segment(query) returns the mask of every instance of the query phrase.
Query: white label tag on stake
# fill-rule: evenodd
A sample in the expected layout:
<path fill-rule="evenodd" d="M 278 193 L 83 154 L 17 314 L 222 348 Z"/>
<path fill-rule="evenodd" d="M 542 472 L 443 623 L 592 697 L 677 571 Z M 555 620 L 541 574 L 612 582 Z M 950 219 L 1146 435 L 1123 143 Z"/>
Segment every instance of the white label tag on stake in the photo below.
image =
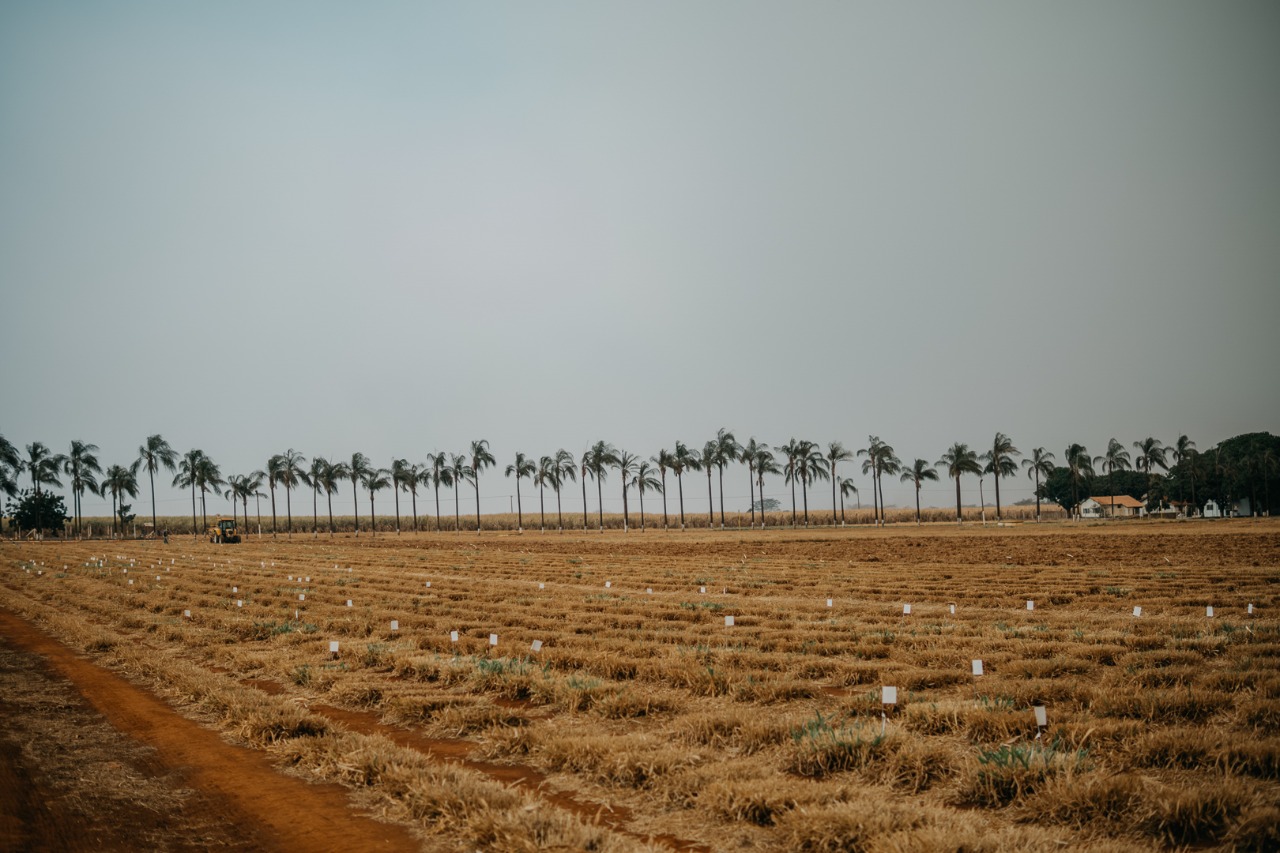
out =
<path fill-rule="evenodd" d="M 1026 610 L 1031 611 L 1035 609 L 1035 605 L 1033 600 L 1026 600 Z"/>
<path fill-rule="evenodd" d="M 1247 614 L 1252 615 L 1254 611 L 1254 606 L 1251 602 L 1247 606 Z"/>
<path fill-rule="evenodd" d="M 300 601 L 305 601 L 306 596 L 305 595 L 300 593 L 298 599 Z"/>
<path fill-rule="evenodd" d="M 831 608 L 833 607 L 833 599 L 831 598 L 827 598 L 826 601 L 826 607 Z"/>
<path fill-rule="evenodd" d="M 430 581 L 426 581 L 425 586 L 427 588 L 431 588 L 432 584 L 432 582 Z"/>
<path fill-rule="evenodd" d="M 1214 618 L 1214 610 L 1213 606 L 1206 606 L 1206 618 Z"/>
<path fill-rule="evenodd" d="M 243 607 L 243 600 L 236 600 L 236 605 L 238 608 Z"/>
<path fill-rule="evenodd" d="M 611 588 L 611 581 L 606 581 L 605 584 L 605 588 Z"/>
<path fill-rule="evenodd" d="M 459 633 L 456 629 L 450 632 L 450 641 L 453 643 L 457 643 L 459 639 Z"/>
<path fill-rule="evenodd" d="M 724 618 L 724 623 L 726 627 L 733 627 L 735 623 L 734 620 L 734 616 L 730 615 L 726 615 Z"/>
<path fill-rule="evenodd" d="M 353 607 L 353 601 L 351 600 L 347 600 L 346 603 L 346 607 L 350 608 Z"/>
<path fill-rule="evenodd" d="M 339 651 L 339 641 L 329 641 L 329 649 L 330 653 L 337 654 Z"/>
<path fill-rule="evenodd" d="M 489 636 L 489 645 L 492 647 L 496 647 L 498 643 L 498 635 L 495 633 L 491 633 Z"/>
<path fill-rule="evenodd" d="M 706 593 L 706 587 L 704 586 L 700 586 L 699 591 L 702 595 Z"/>
<path fill-rule="evenodd" d="M 982 659 L 975 659 L 971 661 L 972 671 L 972 675 L 976 677 L 984 675 L 984 665 Z"/>
<path fill-rule="evenodd" d="M 537 585 L 540 590 L 544 590 L 545 588 L 545 583 L 541 582 Z"/>
<path fill-rule="evenodd" d="M 955 615 L 956 611 L 956 606 L 955 604 L 951 604 L 949 605 L 950 613 L 951 615 Z"/>
<path fill-rule="evenodd" d="M 897 699 L 897 686 L 882 686 L 881 695 L 882 704 L 887 705 L 896 705 Z"/>
<path fill-rule="evenodd" d="M 536 653 L 541 651 L 543 645 L 541 640 L 534 640 L 531 646 L 531 650 Z"/>
<path fill-rule="evenodd" d="M 394 632 L 399 630 L 399 625 L 398 620 L 391 620 L 390 625 L 390 630 Z"/>
<path fill-rule="evenodd" d="M 1141 617 L 1142 613 L 1142 606 L 1134 606 L 1133 611 L 1133 617 Z"/>
<path fill-rule="evenodd" d="M 1039 727 L 1043 727 L 1047 726 L 1047 708 L 1041 704 L 1033 707 L 1036 724 Z"/>
<path fill-rule="evenodd" d="M 184 610 L 183 614 L 185 618 L 191 618 L 191 612 L 189 609 L 185 609 L 187 610 Z"/>
<path fill-rule="evenodd" d="M 903 607 L 903 615 L 910 615 L 912 611 L 912 605 L 906 603 Z"/>

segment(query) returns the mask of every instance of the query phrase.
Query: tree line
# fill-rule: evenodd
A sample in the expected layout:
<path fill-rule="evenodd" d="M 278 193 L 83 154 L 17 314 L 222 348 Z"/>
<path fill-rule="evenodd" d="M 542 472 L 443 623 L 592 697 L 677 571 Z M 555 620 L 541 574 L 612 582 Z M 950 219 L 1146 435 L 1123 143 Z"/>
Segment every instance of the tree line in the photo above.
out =
<path fill-rule="evenodd" d="M 1132 451 L 1114 437 L 1102 455 L 1092 457 L 1082 444 L 1069 444 L 1061 460 L 1041 446 L 1024 457 L 1008 436 L 998 431 L 984 450 L 955 442 L 933 464 L 920 457 L 905 463 L 890 445 L 874 434 L 855 452 L 836 440 L 825 445 L 795 437 L 773 448 L 753 437 L 743 445 L 724 427 L 698 449 L 679 441 L 647 458 L 599 440 L 577 456 L 562 448 L 536 459 L 518 450 L 503 472 L 515 481 L 518 529 L 524 529 L 522 481 L 527 480 L 538 492 L 540 527 L 546 529 L 546 492 L 554 493 L 557 530 L 565 530 L 561 491 L 576 481 L 582 490 L 582 529 L 588 529 L 587 483 L 590 478 L 597 493 L 597 525 L 604 531 L 603 488 L 610 473 L 618 473 L 625 530 L 630 528 L 630 494 L 637 493 L 640 528 L 645 528 L 645 493 L 661 496 L 663 527 L 669 527 L 668 474 L 675 479 L 679 525 L 686 527 L 683 475 L 706 474 L 709 526 L 715 526 L 718 487 L 720 527 L 725 527 L 724 470 L 735 463 L 745 466 L 751 498 L 750 526 L 756 526 L 756 509 L 763 499 L 766 476 L 781 477 L 790 491 L 791 526 L 809 525 L 809 490 L 829 481 L 833 507 L 844 524 L 844 498 L 859 494 L 851 476 L 840 476 L 840 464 L 861 461 L 860 473 L 871 478 L 873 522 L 885 524 L 884 477 L 894 477 L 914 487 L 916 522 L 921 522 L 920 492 L 925 482 L 954 479 L 957 522 L 962 518 L 961 476 L 993 476 L 996 521 L 1002 520 L 1001 480 L 1023 473 L 1035 482 L 1036 518 L 1041 514 L 1040 500 L 1052 500 L 1071 513 L 1104 480 L 1108 494 L 1132 493 L 1153 508 L 1171 501 L 1199 510 L 1209 498 L 1228 506 L 1233 499 L 1249 496 L 1253 507 L 1271 508 L 1270 485 L 1276 474 L 1280 440 L 1266 432 L 1237 436 L 1202 454 L 1185 434 L 1168 446 L 1152 436 L 1132 443 Z M 81 503 L 85 492 L 112 499 L 113 533 L 132 518 L 124 499 L 139 497 L 143 474 L 150 493 L 152 529 L 156 531 L 155 475 L 172 474 L 171 486 L 191 490 L 193 531 L 207 527 L 206 499 L 210 492 L 232 501 L 233 517 L 241 509 L 247 526 L 249 500 L 270 500 L 273 537 L 279 533 L 277 495 L 283 493 L 287 535 L 293 534 L 292 492 L 310 488 L 313 500 L 313 532 L 320 529 L 319 496 L 325 496 L 329 533 L 334 533 L 333 497 L 349 481 L 357 536 L 361 532 L 359 497 L 368 494 L 370 533 L 376 533 L 376 495 L 390 487 L 394 500 L 397 531 L 401 524 L 401 494 L 409 497 L 413 531 L 420 529 L 417 502 L 420 489 L 434 497 L 436 530 L 440 528 L 440 489 L 454 489 L 455 529 L 461 529 L 461 490 L 470 487 L 475 496 L 475 530 L 481 530 L 479 475 L 499 464 L 485 439 L 474 440 L 463 453 L 428 453 L 421 464 L 395 458 L 389 468 L 377 468 L 362 452 L 348 459 L 307 458 L 293 448 L 271 456 L 261 470 L 224 476 L 218 464 L 200 448 L 180 454 L 159 434 L 148 436 L 131 462 L 102 468 L 97 445 L 77 440 L 61 455 L 38 441 L 27 445 L 25 456 L 0 434 L 0 491 L 17 498 L 22 474 L 29 475 L 32 487 L 6 513 L 16 519 L 24 501 L 32 504 L 39 527 L 50 528 L 72 520 L 76 536 L 81 534 Z M 67 477 L 73 506 L 69 517 L 45 493 L 49 487 L 63 488 L 62 476 Z M 196 527 L 197 499 L 202 526 Z"/>

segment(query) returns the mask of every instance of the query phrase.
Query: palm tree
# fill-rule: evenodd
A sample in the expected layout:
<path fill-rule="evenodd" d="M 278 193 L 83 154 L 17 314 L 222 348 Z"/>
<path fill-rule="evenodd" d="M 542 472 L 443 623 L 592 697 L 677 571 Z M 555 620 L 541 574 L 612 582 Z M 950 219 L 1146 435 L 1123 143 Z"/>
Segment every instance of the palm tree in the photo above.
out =
<path fill-rule="evenodd" d="M 416 506 L 417 489 L 420 485 L 425 486 L 430 484 L 431 472 L 423 466 L 418 464 L 412 464 L 409 469 L 406 481 L 406 486 L 410 493 L 414 532 L 418 531 L 419 527 Z"/>
<path fill-rule="evenodd" d="M 17 448 L 0 434 L 0 490 L 11 497 L 16 496 L 18 489 L 18 475 L 21 469 L 22 462 Z"/>
<path fill-rule="evenodd" d="M 313 481 L 326 492 L 330 533 L 332 537 L 335 532 L 332 508 L 332 496 L 337 490 L 341 481 L 349 476 L 348 465 L 343 462 L 332 463 L 326 460 L 324 468 L 319 477 L 313 476 Z"/>
<path fill-rule="evenodd" d="M 618 468 L 620 473 L 624 513 L 624 532 L 628 531 L 629 525 L 627 491 L 629 479 L 637 473 L 641 458 L 624 450 L 618 452 L 614 466 Z"/>
<path fill-rule="evenodd" d="M 551 482 L 556 493 L 558 523 L 560 532 L 563 533 L 564 528 L 561 507 L 561 488 L 566 479 L 570 481 L 574 480 L 576 476 L 577 466 L 573 455 L 565 449 L 561 448 L 556 453 L 554 459 L 555 475 Z M 585 490 L 584 492 L 584 519 L 585 517 Z"/>
<path fill-rule="evenodd" d="M 797 509 L 795 489 L 795 484 L 800 478 L 799 467 L 803 449 L 803 443 L 792 437 L 788 443 L 777 449 L 785 455 L 786 461 L 782 467 L 785 482 L 791 486 L 792 508 L 792 524 L 793 528 L 797 526 Z"/>
<path fill-rule="evenodd" d="M 277 518 L 275 498 L 275 487 L 280 481 L 281 472 L 284 465 L 284 457 L 280 454 L 275 454 L 269 458 L 265 469 L 267 476 L 267 484 L 269 488 L 271 497 L 272 523 L 272 535 L 274 539 L 277 534 Z"/>
<path fill-rule="evenodd" d="M 200 461 L 204 456 L 203 451 L 198 449 L 190 449 L 180 460 L 177 466 L 175 476 L 172 482 L 173 487 L 190 488 L 192 499 L 192 529 L 193 537 L 199 534 L 196 522 L 196 502 L 195 495 L 197 483 L 197 471 Z"/>
<path fill-rule="evenodd" d="M 1093 461 L 1085 446 L 1077 443 L 1072 443 L 1064 450 L 1064 460 L 1069 472 L 1072 484 L 1072 518 L 1076 518 L 1078 514 L 1079 500 L 1079 486 L 1082 479 L 1093 474 Z"/>
<path fill-rule="evenodd" d="M 850 495 L 855 495 L 859 492 L 852 478 L 841 478 L 839 482 L 841 525 L 844 526 L 845 522 L 845 517 L 844 498 Z"/>
<path fill-rule="evenodd" d="M 478 478 L 485 469 L 496 464 L 496 460 L 490 451 L 487 440 L 482 439 L 472 441 L 470 447 L 470 464 L 473 485 L 475 489 L 477 533 L 481 532 L 480 508 L 478 486 Z"/>
<path fill-rule="evenodd" d="M 685 470 L 696 470 L 695 464 L 696 458 L 692 452 L 681 442 L 677 441 L 672 457 L 671 470 L 677 475 L 680 511 L 681 531 L 685 530 L 686 525 L 683 501 L 682 476 Z"/>
<path fill-rule="evenodd" d="M 308 484 L 306 472 L 302 466 L 306 461 L 305 457 L 290 447 L 285 453 L 272 458 L 279 461 L 275 478 L 286 489 L 287 521 L 287 535 L 291 537 L 292 530 L 291 511 L 291 490 L 300 483 L 304 485 Z"/>
<path fill-rule="evenodd" d="M 579 461 L 581 474 L 580 481 L 582 491 L 583 507 L 583 531 L 586 532 L 588 525 L 588 515 L 586 483 L 591 470 L 591 449 L 587 448 L 583 453 Z"/>
<path fill-rule="evenodd" d="M 237 516 L 238 502 L 241 496 L 243 485 L 244 475 L 232 474 L 226 478 L 227 487 L 224 495 L 230 500 L 232 506 L 233 518 L 233 522 L 238 522 Z M 247 528 L 247 515 L 246 513 L 245 522 Z"/>
<path fill-rule="evenodd" d="M 522 505 L 520 489 L 520 480 L 525 477 L 532 477 L 537 471 L 537 465 L 531 458 L 526 456 L 523 452 L 517 451 L 515 461 L 506 467 L 504 476 L 515 478 L 518 518 L 518 532 L 523 532 L 522 515 Z"/>
<path fill-rule="evenodd" d="M 156 510 L 154 476 L 161 466 L 174 473 L 178 457 L 176 452 L 160 434 L 148 436 L 144 444 L 139 446 L 139 459 L 149 476 L 153 522 L 153 531 L 158 533 Z"/>
<path fill-rule="evenodd" d="M 351 479 L 353 494 L 353 507 L 355 518 L 355 534 L 357 538 L 360 532 L 358 510 L 358 496 L 360 484 L 373 469 L 368 459 L 364 454 L 357 452 L 352 455 L 351 462 L 346 465 L 346 476 Z"/>
<path fill-rule="evenodd" d="M 1021 454 L 1012 444 L 1011 439 L 1001 432 L 996 432 L 991 449 L 982 454 L 980 459 L 986 463 L 983 473 L 992 473 L 994 481 L 997 522 L 1001 520 L 1000 479 L 1006 477 L 1014 475 L 1019 468 L 1013 458 Z"/>
<path fill-rule="evenodd" d="M 1054 454 L 1042 447 L 1032 450 L 1031 457 L 1023 460 L 1022 465 L 1027 471 L 1027 476 L 1035 478 L 1036 514 L 1036 520 L 1040 521 L 1041 515 L 1040 480 L 1042 476 L 1047 478 L 1053 471 Z"/>
<path fill-rule="evenodd" d="M 758 442 L 753 436 L 746 445 L 740 447 L 738 459 L 748 465 L 749 499 L 750 504 L 749 527 L 754 530 L 755 510 L 755 496 L 754 492 L 755 482 L 755 460 L 760 450 L 768 446 Z"/>
<path fill-rule="evenodd" d="M 829 442 L 827 450 L 826 459 L 833 488 L 833 526 L 834 522 L 834 514 L 836 506 L 837 490 L 840 480 L 837 474 L 837 463 L 844 461 L 850 461 L 854 459 L 854 454 L 849 450 L 843 447 L 842 443 L 838 441 Z M 841 524 L 843 527 L 843 511 L 841 517 Z"/>
<path fill-rule="evenodd" d="M 1163 446 L 1161 442 L 1153 437 L 1149 437 L 1141 441 L 1133 442 L 1134 449 L 1138 451 L 1135 461 L 1135 469 L 1148 473 L 1148 489 L 1147 499 L 1148 507 L 1153 499 L 1154 485 L 1154 469 L 1158 467 L 1167 471 L 1168 467 L 1166 456 L 1170 449 Z"/>
<path fill-rule="evenodd" d="M 1181 467 L 1184 461 L 1188 463 L 1186 469 L 1190 479 L 1192 492 L 1192 505 L 1195 506 L 1194 487 L 1194 458 L 1196 450 L 1196 443 L 1183 433 L 1169 450 L 1175 467 Z M 1179 476 L 1179 501 L 1183 500 L 1182 487 L 1182 480 Z"/>
<path fill-rule="evenodd" d="M 430 483 L 434 489 L 436 509 L 436 523 L 437 533 L 441 528 L 441 520 L 439 498 L 439 490 L 441 485 L 452 487 L 454 482 L 452 470 L 449 466 L 449 459 L 447 454 L 443 452 L 428 454 L 426 465 Z"/>
<path fill-rule="evenodd" d="M 807 440 L 802 442 L 804 449 L 801 459 L 801 477 L 805 522 L 806 528 L 809 523 L 807 503 L 807 487 L 809 483 L 828 478 L 827 461 L 817 443 Z"/>
<path fill-rule="evenodd" d="M 674 457 L 672 453 L 664 448 L 659 450 L 658 454 L 650 459 L 657 467 L 660 473 L 661 479 L 661 491 L 663 502 L 663 529 L 665 530 L 669 528 L 666 489 L 666 474 L 668 469 L 673 467 L 674 461 Z"/>
<path fill-rule="evenodd" d="M 636 486 L 639 494 L 640 506 L 641 530 L 645 531 L 645 520 L 643 499 L 646 490 L 662 491 L 662 484 L 654 474 L 656 469 L 649 460 L 640 460 L 636 468 L 631 483 Z"/>
<path fill-rule="evenodd" d="M 731 462 L 737 461 L 739 446 L 732 432 L 721 427 L 717 432 L 714 442 L 715 446 L 715 462 L 719 475 L 720 517 L 722 531 L 725 525 L 723 494 L 723 474 L 725 466 Z"/>
<path fill-rule="evenodd" d="M 1105 455 L 1094 458 L 1094 464 L 1100 464 L 1108 478 L 1108 488 L 1111 499 L 1111 514 L 1114 518 L 1114 489 L 1113 474 L 1115 470 L 1128 470 L 1130 466 L 1130 457 L 1128 452 L 1118 440 L 1111 438 Z"/>
<path fill-rule="evenodd" d="M 396 534 L 400 534 L 400 517 L 398 497 L 401 490 L 408 490 L 411 481 L 416 480 L 416 475 L 407 459 L 394 459 L 390 470 L 391 484 L 394 496 L 396 520 Z"/>
<path fill-rule="evenodd" d="M 261 489 L 267 477 L 266 471 L 258 470 L 246 475 L 248 495 L 255 498 L 257 521 L 257 531 L 259 538 L 261 537 L 262 521 L 260 499 L 266 496 Z M 247 520 L 247 501 L 246 499 L 245 510 Z"/>
<path fill-rule="evenodd" d="M 306 473 L 306 482 L 313 488 L 313 537 L 318 536 L 318 492 L 323 486 L 322 481 L 327 474 L 331 464 L 323 456 L 314 456 Z"/>
<path fill-rule="evenodd" d="M 962 523 L 962 518 L 960 478 L 963 474 L 981 475 L 982 471 L 976 452 L 968 448 L 967 444 L 961 443 L 956 443 L 947 450 L 936 464 L 946 468 L 948 476 L 955 479 L 956 487 L 956 497 L 957 523 Z"/>
<path fill-rule="evenodd" d="M 362 479 L 362 485 L 369 491 L 370 503 L 371 536 L 376 536 L 376 524 L 375 495 L 376 491 L 388 487 L 391 483 L 389 470 L 368 468 Z"/>
<path fill-rule="evenodd" d="M 534 484 L 538 487 L 539 495 L 540 525 L 540 532 L 545 533 L 545 487 L 554 484 L 558 475 L 555 459 L 549 455 L 543 455 L 539 460 L 533 479 Z"/>
<path fill-rule="evenodd" d="M 34 490 L 37 496 L 41 494 L 41 485 L 62 487 L 58 474 L 67 459 L 62 454 L 53 454 L 47 446 L 37 440 L 27 446 L 28 459 L 23 464 L 31 476 Z"/>
<path fill-rule="evenodd" d="M 219 466 L 207 455 L 201 455 L 195 470 L 195 484 L 201 495 L 201 517 L 203 526 L 207 529 L 206 497 L 208 492 L 212 491 L 215 495 L 222 496 L 221 487 L 225 485 L 225 481 L 221 475 Z"/>
<path fill-rule="evenodd" d="M 877 526 L 885 523 L 885 517 L 882 482 L 884 474 L 894 475 L 898 473 L 901 467 L 900 461 L 896 456 L 893 447 L 884 442 L 877 436 L 868 436 L 868 447 L 858 451 L 857 455 L 866 457 L 862 467 L 862 474 L 871 474 L 873 482 L 873 513 Z"/>
<path fill-rule="evenodd" d="M 81 532 L 81 499 L 85 489 L 97 493 L 97 481 L 94 475 L 103 473 L 100 464 L 95 454 L 100 449 L 95 445 L 73 440 L 70 446 L 70 452 L 64 458 L 64 472 L 69 476 L 73 499 L 73 512 L 75 519 L 75 528 L 77 537 Z"/>
<path fill-rule="evenodd" d="M 461 532 L 460 519 L 460 491 L 463 484 L 473 476 L 473 470 L 467 461 L 467 457 L 463 454 L 451 454 L 450 463 L 450 474 L 455 495 L 455 532 Z"/>
<path fill-rule="evenodd" d="M 910 482 L 914 485 L 916 501 L 916 517 L 917 525 L 921 525 L 920 492 L 922 485 L 926 481 L 939 481 L 938 472 L 926 460 L 917 458 L 908 469 L 903 472 L 900 477 L 900 482 Z"/>
<path fill-rule="evenodd" d="M 781 473 L 773 453 L 762 444 L 755 457 L 754 464 L 757 481 L 758 493 L 761 504 L 761 528 L 765 530 L 767 518 L 764 501 L 764 475 L 769 474 L 777 475 Z"/>
<path fill-rule="evenodd" d="M 590 448 L 587 454 L 587 465 L 584 474 L 589 472 L 596 482 L 598 495 L 598 512 L 599 530 L 603 534 L 603 516 L 602 483 L 607 475 L 607 469 L 618 464 L 619 458 L 617 448 L 603 441 L 599 441 Z M 584 507 L 585 505 L 585 491 L 584 493 Z"/>
<path fill-rule="evenodd" d="M 713 439 L 705 443 L 701 453 L 696 459 L 695 470 L 705 471 L 707 475 L 709 507 L 709 529 L 714 528 L 714 500 L 712 494 L 712 474 L 719 457 L 719 450 L 717 444 Z"/>
<path fill-rule="evenodd" d="M 120 534 L 123 535 L 123 525 L 117 505 L 123 508 L 122 500 L 125 495 L 136 497 L 138 493 L 137 471 L 139 464 L 136 460 L 129 466 L 112 465 L 106 470 L 101 485 L 101 494 L 105 495 L 109 492 L 112 498 L 112 534 L 116 534 L 117 522 L 120 522 Z"/>

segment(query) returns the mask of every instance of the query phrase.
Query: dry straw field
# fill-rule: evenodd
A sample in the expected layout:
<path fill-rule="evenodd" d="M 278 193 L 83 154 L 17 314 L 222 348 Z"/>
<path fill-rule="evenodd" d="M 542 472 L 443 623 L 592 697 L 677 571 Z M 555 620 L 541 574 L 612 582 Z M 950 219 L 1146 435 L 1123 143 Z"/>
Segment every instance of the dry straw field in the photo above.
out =
<path fill-rule="evenodd" d="M 0 604 L 8 614 L 162 698 L 183 715 L 269 757 L 281 774 L 345 785 L 351 808 L 408 826 L 426 850 L 1146 850 L 1185 846 L 1275 850 L 1280 837 L 1280 524 L 1268 520 L 1230 522 L 932 526 L 784 531 L 437 534 L 271 538 L 222 547 L 198 540 L 0 545 Z"/>

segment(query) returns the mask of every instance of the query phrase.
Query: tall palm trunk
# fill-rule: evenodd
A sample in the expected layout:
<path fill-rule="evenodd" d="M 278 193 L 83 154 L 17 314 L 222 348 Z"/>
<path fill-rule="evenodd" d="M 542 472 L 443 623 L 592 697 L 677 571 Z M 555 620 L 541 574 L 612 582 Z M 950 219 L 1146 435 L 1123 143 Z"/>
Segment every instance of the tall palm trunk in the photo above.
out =
<path fill-rule="evenodd" d="M 195 481 L 193 476 L 191 487 L 192 491 L 192 528 L 193 538 L 198 535 L 198 531 L 196 519 Z M 113 530 L 114 528 L 114 521 L 113 523 Z"/>
<path fill-rule="evenodd" d="M 455 532 L 461 532 L 460 519 L 460 493 L 461 483 L 455 482 L 454 488 L 455 494 Z"/>
<path fill-rule="evenodd" d="M 413 517 L 413 529 L 415 533 L 418 531 L 418 518 L 416 510 L 416 488 L 411 491 L 411 498 Z"/>
<path fill-rule="evenodd" d="M 375 501 L 375 493 L 371 488 L 370 493 L 370 501 L 371 507 L 370 511 L 371 531 L 371 536 L 376 536 L 376 524 Z"/>
<path fill-rule="evenodd" d="M 313 537 L 318 536 L 318 486 L 313 482 Z"/>
<path fill-rule="evenodd" d="M 1002 520 L 1001 511 L 1000 488 L 999 486 L 1000 474 L 996 467 L 996 460 L 993 460 L 993 476 L 995 488 L 996 516 L 998 522 Z"/>
<path fill-rule="evenodd" d="M 477 469 L 473 475 L 473 485 L 475 489 L 476 507 L 476 524 L 477 522 L 476 532 L 479 534 L 481 530 L 480 506 L 478 488 L 478 478 L 479 470 Z"/>
<path fill-rule="evenodd" d="M 287 482 L 286 487 L 287 522 L 287 536 L 291 538 L 292 531 L 291 508 L 291 495 L 292 485 Z"/>
<path fill-rule="evenodd" d="M 807 503 L 807 483 L 808 479 L 807 475 L 802 475 L 801 481 L 803 502 L 804 521 L 807 528 L 809 525 L 809 519 Z"/>
<path fill-rule="evenodd" d="M 722 531 L 725 527 L 724 503 L 723 498 L 723 465 L 717 466 L 719 470 L 719 475 L 718 479 L 719 483 L 720 511 L 720 524 Z"/>
<path fill-rule="evenodd" d="M 274 483 L 270 485 L 272 517 L 272 533 L 274 539 L 277 534 L 277 519 L 275 497 Z"/>
<path fill-rule="evenodd" d="M 915 498 L 916 496 L 916 519 L 918 527 L 921 523 L 920 496 L 920 488 L 917 483 Z"/>
<path fill-rule="evenodd" d="M 642 532 L 644 532 L 645 526 L 645 522 L 643 498 L 644 489 L 640 487 L 639 492 L 640 511 L 641 527 Z"/>
<path fill-rule="evenodd" d="M 763 470 L 758 475 L 757 480 L 758 488 L 757 492 L 760 496 L 761 508 L 761 529 L 764 530 L 767 525 L 767 521 L 766 508 L 764 503 L 763 490 Z"/>
<path fill-rule="evenodd" d="M 351 478 L 352 482 L 354 520 L 355 534 L 357 538 L 360 531 L 358 512 L 358 482 L 357 477 L 353 475 Z"/>
<path fill-rule="evenodd" d="M 545 486 L 543 483 L 539 483 L 539 496 L 540 518 L 540 532 L 545 533 Z"/>
<path fill-rule="evenodd" d="M 583 503 L 583 530 L 586 531 L 588 526 L 587 504 L 586 481 L 586 474 L 584 470 L 581 480 Z"/>
<path fill-rule="evenodd" d="M 557 506 L 558 528 L 561 533 L 563 533 L 564 527 L 561 506 L 561 498 L 560 487 L 557 485 L 555 489 L 556 494 Z"/>
<path fill-rule="evenodd" d="M 400 516 L 398 496 L 399 494 L 399 486 L 395 486 L 393 489 L 394 500 L 395 504 L 396 526 L 396 530 L 397 536 L 400 532 Z"/>
<path fill-rule="evenodd" d="M 748 478 L 749 488 L 750 516 L 750 528 L 754 530 L 755 508 L 754 475 L 754 469 L 753 464 L 749 462 L 748 469 L 749 474 Z"/>
<path fill-rule="evenodd" d="M 793 530 L 797 525 L 797 510 L 795 484 L 796 479 L 793 472 L 791 483 L 791 493 L 793 510 L 792 515 L 792 522 Z"/>
<path fill-rule="evenodd" d="M 685 512 L 683 502 L 682 477 L 682 473 L 677 473 L 679 499 L 681 530 L 686 530 Z"/>
<path fill-rule="evenodd" d="M 627 489 L 625 476 L 625 472 L 622 478 L 622 493 L 624 509 L 624 532 L 627 532 L 628 528 L 628 508 Z"/>
<path fill-rule="evenodd" d="M 602 494 L 602 487 L 600 474 L 597 472 L 596 479 L 598 490 L 598 505 L 599 527 L 599 532 L 603 533 L 603 517 Z"/>
<path fill-rule="evenodd" d="M 441 521 L 439 499 L 439 483 L 435 481 L 434 485 L 436 512 L 436 524 L 437 532 L 441 531 Z"/>
<path fill-rule="evenodd" d="M 661 473 L 663 492 L 663 528 L 664 530 L 668 529 L 668 517 L 666 491 L 666 472 L 664 468 Z"/>
<path fill-rule="evenodd" d="M 334 525 L 332 509 L 331 493 L 326 489 L 327 502 L 329 521 L 329 523 L 331 538 L 334 534 Z"/>
<path fill-rule="evenodd" d="M 961 492 L 959 480 L 959 475 L 955 476 L 956 496 L 957 523 L 962 523 Z"/>
<path fill-rule="evenodd" d="M 202 526 L 207 530 L 207 517 L 206 494 L 207 490 L 202 485 L 200 490 L 201 494 L 201 516 Z"/>
<path fill-rule="evenodd" d="M 516 477 L 516 491 L 518 520 L 518 532 L 522 532 L 523 528 L 522 517 L 522 505 L 520 487 L 520 478 L 518 474 Z"/>
<path fill-rule="evenodd" d="M 151 493 L 151 498 L 153 521 L 153 532 L 158 532 L 154 485 L 154 469 L 149 465 L 148 468 Z"/>
<path fill-rule="evenodd" d="M 712 491 L 712 473 L 711 466 L 707 466 L 707 471 L 709 510 L 709 529 L 714 529 L 714 511 L 715 509 Z"/>

